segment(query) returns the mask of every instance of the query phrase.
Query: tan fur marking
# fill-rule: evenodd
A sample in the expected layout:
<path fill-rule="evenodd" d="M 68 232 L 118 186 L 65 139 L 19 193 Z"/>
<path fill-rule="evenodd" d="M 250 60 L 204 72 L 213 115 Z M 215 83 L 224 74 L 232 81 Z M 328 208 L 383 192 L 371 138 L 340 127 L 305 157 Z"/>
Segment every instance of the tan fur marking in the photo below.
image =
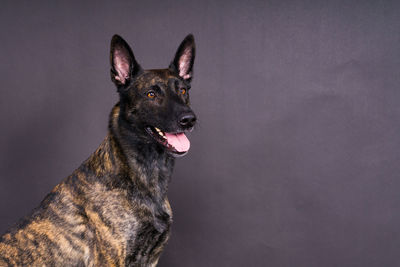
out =
<path fill-rule="evenodd" d="M 98 233 L 96 234 L 97 238 L 105 241 L 109 243 L 110 247 L 99 247 L 99 249 L 109 265 L 111 266 L 115 266 L 115 260 L 119 260 L 118 264 L 123 266 L 123 260 L 125 257 L 125 252 L 122 248 L 124 247 L 123 244 L 118 237 L 112 235 L 111 229 L 103 222 L 97 213 L 87 209 L 86 213 L 90 221 L 90 222 L 94 224 Z M 111 258 L 108 251 L 112 247 L 114 253 L 116 251 L 117 259 Z"/>

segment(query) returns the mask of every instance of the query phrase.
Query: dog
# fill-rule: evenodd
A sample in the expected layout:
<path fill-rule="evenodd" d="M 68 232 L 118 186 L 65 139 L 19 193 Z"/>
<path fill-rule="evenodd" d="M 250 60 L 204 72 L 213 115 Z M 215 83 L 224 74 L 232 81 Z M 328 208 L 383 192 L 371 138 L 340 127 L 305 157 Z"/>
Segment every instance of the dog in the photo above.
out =
<path fill-rule="evenodd" d="M 143 70 L 136 60 L 130 47 L 122 37 L 116 35 L 112 36 L 110 53 L 111 71 L 111 79 L 116 86 L 120 101 L 113 107 L 109 117 L 108 133 L 96 151 L 69 176 L 56 186 L 33 212 L 25 218 L 14 228 L 5 233 L 0 240 L 0 266 L 156 266 L 163 249 L 169 238 L 172 219 L 172 212 L 167 196 L 167 190 L 173 169 L 175 158 L 185 155 L 189 149 L 190 143 L 185 133 L 192 130 L 196 122 L 196 116 L 190 107 L 189 98 L 195 55 L 195 44 L 193 35 L 189 34 L 181 43 L 169 67 L 165 69 Z"/>

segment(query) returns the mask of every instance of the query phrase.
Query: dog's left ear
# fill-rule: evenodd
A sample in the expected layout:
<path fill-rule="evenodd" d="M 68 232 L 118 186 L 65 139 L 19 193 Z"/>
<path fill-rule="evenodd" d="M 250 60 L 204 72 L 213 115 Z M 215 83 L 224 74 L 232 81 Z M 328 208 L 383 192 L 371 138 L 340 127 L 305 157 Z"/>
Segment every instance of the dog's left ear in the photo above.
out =
<path fill-rule="evenodd" d="M 193 35 L 189 34 L 182 42 L 179 47 L 172 62 L 169 67 L 174 71 L 178 73 L 181 78 L 190 82 L 192 78 L 193 72 L 193 67 L 195 56 L 195 43 Z"/>

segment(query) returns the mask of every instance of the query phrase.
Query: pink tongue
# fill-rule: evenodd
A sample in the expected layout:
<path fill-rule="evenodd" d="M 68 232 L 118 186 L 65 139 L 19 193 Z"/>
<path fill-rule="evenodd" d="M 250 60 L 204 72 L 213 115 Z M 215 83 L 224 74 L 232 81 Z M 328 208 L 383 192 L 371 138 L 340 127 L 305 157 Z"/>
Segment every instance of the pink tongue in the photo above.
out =
<path fill-rule="evenodd" d="M 175 134 L 165 133 L 165 137 L 167 138 L 168 143 L 174 147 L 178 152 L 185 152 L 189 150 L 190 146 L 190 142 L 184 133 Z"/>

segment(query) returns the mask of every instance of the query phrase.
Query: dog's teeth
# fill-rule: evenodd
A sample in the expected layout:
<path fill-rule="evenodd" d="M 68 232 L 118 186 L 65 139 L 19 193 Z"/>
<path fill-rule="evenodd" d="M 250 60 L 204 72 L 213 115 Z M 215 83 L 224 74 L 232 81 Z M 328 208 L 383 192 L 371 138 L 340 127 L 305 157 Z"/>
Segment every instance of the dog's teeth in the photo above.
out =
<path fill-rule="evenodd" d="M 164 137 L 164 134 L 159 128 L 155 127 L 154 126 L 155 130 L 159 133 L 158 134 Z"/>

